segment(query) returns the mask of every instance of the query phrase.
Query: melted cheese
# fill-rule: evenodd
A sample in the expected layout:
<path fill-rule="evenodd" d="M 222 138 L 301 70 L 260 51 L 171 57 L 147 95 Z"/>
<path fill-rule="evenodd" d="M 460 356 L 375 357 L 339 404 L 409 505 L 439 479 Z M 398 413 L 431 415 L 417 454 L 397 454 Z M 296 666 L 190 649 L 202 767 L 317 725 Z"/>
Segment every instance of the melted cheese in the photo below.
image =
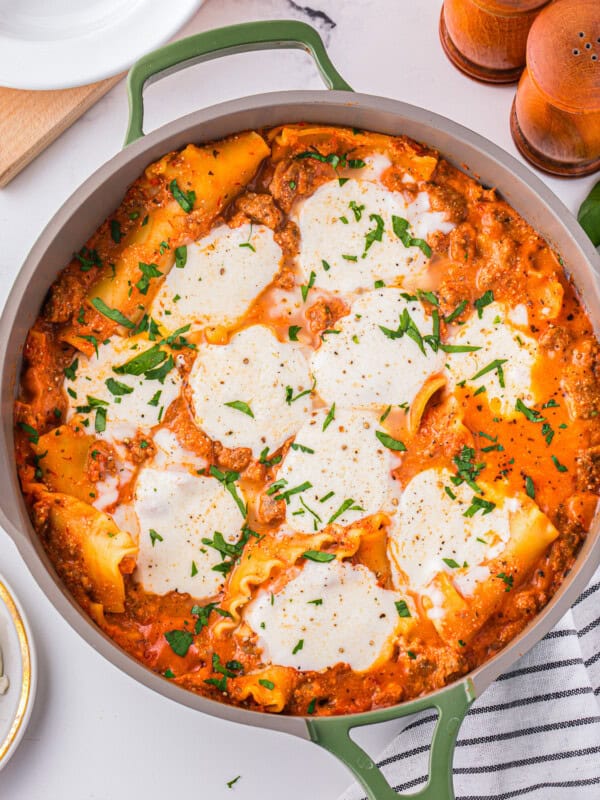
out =
<path fill-rule="evenodd" d="M 520 306 L 508 312 L 503 304 L 494 302 L 484 308 L 480 319 L 476 312 L 450 337 L 449 342 L 454 345 L 470 345 L 480 347 L 476 352 L 450 353 L 447 359 L 449 376 L 455 385 L 463 381 L 475 389 L 485 386 L 485 397 L 503 414 L 508 416 L 514 413 L 516 401 L 520 398 L 527 404 L 535 402 L 535 396 L 532 387 L 532 370 L 537 357 L 537 343 L 513 325 L 510 318 L 522 325 L 527 316 L 526 307 Z M 477 374 L 495 360 L 504 360 L 501 365 L 504 387 L 501 383 L 499 371 L 495 369 L 475 379 Z"/>
<path fill-rule="evenodd" d="M 151 313 L 153 317 L 171 330 L 191 324 L 193 328 L 211 325 L 230 325 L 243 315 L 251 302 L 273 279 L 279 268 L 282 252 L 270 229 L 261 225 L 243 225 L 234 229 L 222 224 L 204 238 L 187 246 L 187 262 L 183 268 L 175 267 L 170 271 L 152 305 Z"/>
<path fill-rule="evenodd" d="M 239 537 L 243 518 L 232 496 L 216 478 L 196 476 L 186 471 L 158 469 L 154 467 L 145 467 L 140 471 L 134 492 L 133 505 L 139 528 L 139 553 L 135 575 L 147 591 L 162 595 L 170 591 L 189 592 L 192 596 L 200 598 L 214 595 L 222 585 L 223 575 L 212 568 L 223 560 L 217 550 L 201 542 L 203 537 L 211 539 L 218 530 L 228 542 L 235 542 Z M 149 533 L 154 530 L 163 539 L 153 541 Z"/>
<path fill-rule="evenodd" d="M 398 615 L 394 603 L 397 595 L 378 586 L 374 576 L 365 566 L 336 561 L 325 564 L 319 564 L 307 561 L 299 573 L 271 598 L 270 593 L 262 591 L 246 610 L 245 620 L 258 636 L 257 641 L 266 663 L 292 667 L 299 670 L 323 670 L 338 663 L 347 663 L 355 671 L 364 671 L 389 654 L 394 633 L 398 623 Z M 311 603 L 320 599 L 320 604 Z"/>
<path fill-rule="evenodd" d="M 392 487 L 390 472 L 390 452 L 380 443 L 375 434 L 380 427 L 377 414 L 368 411 L 336 409 L 334 418 L 327 425 L 328 410 L 315 411 L 298 433 L 276 477 L 286 482 L 278 492 L 284 493 L 304 484 L 311 484 L 304 491 L 290 494 L 286 507 L 287 524 L 294 530 L 307 532 L 323 529 L 331 520 L 341 525 L 347 525 L 363 517 L 380 511 L 387 505 Z M 333 519 L 343 505 L 348 507 Z"/>
<path fill-rule="evenodd" d="M 380 327 L 393 331 L 398 329 L 401 314 L 406 308 L 422 336 L 432 334 L 432 319 L 426 316 L 421 302 L 407 302 L 396 289 L 383 289 L 362 294 L 352 305 L 351 313 L 337 322 L 335 328 L 340 334 L 328 334 L 312 358 L 311 365 L 318 393 L 328 403 L 336 402 L 337 405 L 378 407 L 406 403 L 410 405 L 429 376 L 443 369 L 444 353 L 436 353 L 426 344 L 424 355 L 416 342 L 407 335 L 394 339 L 387 337 Z"/>
<path fill-rule="evenodd" d="M 482 563 L 501 554 L 510 536 L 510 513 L 515 510 L 516 500 L 509 498 L 486 515 L 480 511 L 469 517 L 463 516 L 471 504 L 474 492 L 464 483 L 456 487 L 451 480 L 453 473 L 445 469 L 429 469 L 417 474 L 404 489 L 388 538 L 388 553 L 394 569 L 395 582 L 398 587 L 408 584 L 416 590 L 427 586 L 439 571 L 447 571 L 456 584 L 458 589 L 468 594 L 472 593 L 474 583 L 489 576 L 485 569 L 476 571 Z M 459 568 L 449 566 L 443 559 L 457 562 Z M 444 489 L 449 488 L 457 499 L 452 499 Z"/>
<path fill-rule="evenodd" d="M 98 355 L 88 359 L 79 354 L 75 380 L 65 379 L 64 387 L 69 402 L 68 419 L 77 413 L 77 409 L 89 405 L 88 397 L 105 402 L 106 428 L 98 436 L 114 441 L 133 437 L 138 429 L 147 430 L 156 425 L 168 407 L 178 394 L 181 386 L 181 379 L 176 366 L 170 370 L 162 383 L 155 379 L 149 379 L 142 375 L 121 375 L 114 372 L 113 368 L 124 364 L 157 344 L 140 337 L 121 338 L 114 336 L 104 344 L 98 345 Z M 131 392 L 115 396 L 110 392 L 111 379 L 131 389 Z M 93 406 L 90 412 L 84 412 L 90 421 L 88 430 L 93 431 L 96 410 Z M 68 391 L 76 393 L 74 398 Z"/>
<path fill-rule="evenodd" d="M 444 214 L 430 211 L 428 194 L 422 192 L 414 203 L 409 204 L 400 192 L 392 192 L 373 182 L 352 178 L 341 186 L 337 180 L 322 185 L 310 197 L 298 204 L 295 218 L 301 233 L 299 262 L 306 281 L 314 271 L 316 286 L 334 291 L 347 292 L 362 288 L 372 288 L 376 280 L 399 284 L 403 278 L 423 271 L 428 260 L 417 246 L 405 247 L 393 231 L 391 217 L 396 216 L 408 220 L 411 225 L 410 231 L 413 238 L 424 238 L 427 234 L 436 230 L 447 232 L 454 226 L 447 222 Z M 380 241 L 375 241 L 367 248 L 367 233 L 377 229 L 377 217 L 381 217 L 384 227 Z"/>
<path fill-rule="evenodd" d="M 249 447 L 256 457 L 266 447 L 273 451 L 301 427 L 311 407 L 310 393 L 290 402 L 287 387 L 291 387 L 294 397 L 311 388 L 308 365 L 298 345 L 279 342 L 266 326 L 253 326 L 237 333 L 227 345 L 206 345 L 200 349 L 189 377 L 195 411 L 196 423 L 213 439 L 228 447 Z M 243 402 L 245 411 L 225 404 Z"/>

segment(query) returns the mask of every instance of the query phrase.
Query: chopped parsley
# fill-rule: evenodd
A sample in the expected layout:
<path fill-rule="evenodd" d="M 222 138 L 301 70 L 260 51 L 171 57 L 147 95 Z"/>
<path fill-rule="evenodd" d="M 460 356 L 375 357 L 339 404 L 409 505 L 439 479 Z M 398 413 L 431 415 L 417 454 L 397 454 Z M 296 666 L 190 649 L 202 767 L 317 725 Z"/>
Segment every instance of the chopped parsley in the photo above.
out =
<path fill-rule="evenodd" d="M 212 539 L 205 537 L 202 538 L 202 543 L 216 550 L 222 557 L 222 562 L 213 566 L 213 570 L 224 575 L 228 574 L 243 551 L 244 548 L 251 536 L 258 538 L 259 535 L 247 527 L 243 527 L 241 534 L 238 540 L 234 543 L 227 542 L 221 532 L 215 531 Z"/>
<path fill-rule="evenodd" d="M 336 556 L 335 554 L 314 550 L 307 550 L 301 556 L 307 559 L 319 563 L 327 563 L 335 560 Z M 313 601 L 315 605 L 319 604 Z"/>
<path fill-rule="evenodd" d="M 337 510 L 328 520 L 327 524 L 331 524 L 348 510 L 365 511 L 361 506 L 355 504 L 354 499 L 350 498 L 344 500 Z"/>
<path fill-rule="evenodd" d="M 394 232 L 406 249 L 407 248 L 414 246 L 418 247 L 428 259 L 432 254 L 432 250 L 425 240 L 412 237 L 409 231 L 410 223 L 405 219 L 395 215 L 392 215 L 392 227 Z"/>
<path fill-rule="evenodd" d="M 281 462 L 282 458 L 282 454 L 274 456 L 271 459 L 267 458 L 269 450 L 268 446 L 261 451 L 259 458 L 259 462 L 267 467 L 271 467 Z"/>
<path fill-rule="evenodd" d="M 291 443 L 291 448 L 294 450 L 310 454 L 314 454 L 314 450 L 308 447 L 296 442 Z"/>
<path fill-rule="evenodd" d="M 365 209 L 365 205 L 358 205 L 353 199 L 349 204 L 349 208 L 352 210 L 354 217 L 357 222 L 360 221 L 362 217 L 362 213 Z"/>
<path fill-rule="evenodd" d="M 269 690 L 273 690 L 275 687 L 275 683 L 267 679 L 259 679 L 258 682 L 259 684 Z"/>
<path fill-rule="evenodd" d="M 130 320 L 117 309 L 111 308 L 99 297 L 91 299 L 91 303 L 99 313 L 117 323 L 127 328 L 131 329 L 135 328 L 135 323 Z"/>
<path fill-rule="evenodd" d="M 529 475 L 525 475 L 525 494 L 533 500 L 535 500 L 535 487 L 532 479 Z"/>
<path fill-rule="evenodd" d="M 72 381 L 76 379 L 76 374 L 79 364 L 78 358 L 75 358 L 71 364 L 63 370 L 65 377 Z"/>
<path fill-rule="evenodd" d="M 508 359 L 495 359 L 476 373 L 470 380 L 476 380 L 491 372 L 496 371 L 498 376 L 498 380 L 501 387 L 505 389 L 505 382 L 503 368 L 503 364 L 507 362 Z"/>
<path fill-rule="evenodd" d="M 121 396 L 129 394 L 133 392 L 133 388 L 111 377 L 106 380 L 105 383 L 108 389 L 112 395 L 117 396 Z"/>
<path fill-rule="evenodd" d="M 403 442 L 399 440 L 392 437 L 384 432 L 380 431 L 375 431 L 375 434 L 378 440 L 387 448 L 394 451 L 403 452 L 407 450 L 407 449 Z"/>
<path fill-rule="evenodd" d="M 301 293 L 303 302 L 306 302 L 310 289 L 314 286 L 314 284 L 316 277 L 316 273 L 313 271 L 311 271 L 309 278 L 308 284 L 301 286 Z"/>
<path fill-rule="evenodd" d="M 175 264 L 176 268 L 184 268 L 187 262 L 187 246 L 183 245 L 176 248 L 174 252 L 175 258 Z"/>
<path fill-rule="evenodd" d="M 189 214 L 193 210 L 196 197 L 195 192 L 191 190 L 186 192 L 181 189 L 178 184 L 176 178 L 169 183 L 169 188 L 174 198 L 184 211 L 184 212 Z"/>
<path fill-rule="evenodd" d="M 494 295 L 492 290 L 487 290 L 482 296 L 474 301 L 474 305 L 477 310 L 478 316 L 481 319 L 483 315 L 483 309 L 487 306 L 494 302 Z"/>
<path fill-rule="evenodd" d="M 158 540 L 160 542 L 164 541 L 163 537 L 154 529 L 149 529 L 149 534 L 152 545 L 153 548 Z"/>
<path fill-rule="evenodd" d="M 568 468 L 564 465 L 560 463 L 558 459 L 555 455 L 551 455 L 551 458 L 554 465 L 558 471 L 562 473 L 568 471 Z"/>
<path fill-rule="evenodd" d="M 110 220 L 110 227 L 111 237 L 115 243 L 119 244 L 122 238 L 122 233 L 120 223 L 116 220 Z"/>
<path fill-rule="evenodd" d="M 468 304 L 466 300 L 462 300 L 456 307 L 448 316 L 444 317 L 444 321 L 447 325 L 452 322 L 460 316 L 464 311 Z"/>
<path fill-rule="evenodd" d="M 520 398 L 518 398 L 515 405 L 516 410 L 524 414 L 527 420 L 531 422 L 536 423 L 545 421 L 539 411 L 527 407 Z"/>
<path fill-rule="evenodd" d="M 159 270 L 157 265 L 153 263 L 147 264 L 143 262 L 138 262 L 138 266 L 143 276 L 134 284 L 142 295 L 146 295 L 150 286 L 150 281 L 154 278 L 162 277 L 163 272 Z"/>
<path fill-rule="evenodd" d="M 194 630 L 195 634 L 199 634 L 203 628 L 208 625 L 210 615 L 213 611 L 222 617 L 233 618 L 230 612 L 223 609 L 219 608 L 217 603 L 210 603 L 205 606 L 193 605 L 191 609 L 191 614 L 197 617 Z"/>
<path fill-rule="evenodd" d="M 232 471 L 221 471 L 215 466 L 211 464 L 209 471 L 211 475 L 221 482 L 225 489 L 231 494 L 239 509 L 243 517 L 245 517 L 247 513 L 247 506 L 239 495 L 235 483 L 235 481 L 239 479 L 239 473 Z"/>
<path fill-rule="evenodd" d="M 164 636 L 174 653 L 181 657 L 185 657 L 187 654 L 189 649 L 193 642 L 193 636 L 189 631 L 181 630 L 173 630 L 165 632 Z"/>
<path fill-rule="evenodd" d="M 285 399 L 287 404 L 289 405 L 299 399 L 311 393 L 314 389 L 314 383 L 311 388 L 300 392 L 294 396 L 293 392 L 293 388 L 290 386 L 286 386 L 286 395 Z"/>
<path fill-rule="evenodd" d="M 232 779 L 231 780 L 226 782 L 227 787 L 231 789 L 240 779 L 242 775 L 238 775 Z"/>
<path fill-rule="evenodd" d="M 506 575 L 503 571 L 495 576 L 500 579 L 504 582 L 506 586 L 505 591 L 508 592 L 513 588 L 514 580 L 513 576 Z"/>
<path fill-rule="evenodd" d="M 307 707 L 307 714 L 309 715 L 313 715 L 315 710 L 316 704 L 316 698 L 312 698 L 310 702 Z"/>
<path fill-rule="evenodd" d="M 231 408 L 241 412 L 247 415 L 252 418 L 255 418 L 251 408 L 246 402 L 238 400 L 224 403 L 224 405 Z"/>
<path fill-rule="evenodd" d="M 366 233 L 365 238 L 364 250 L 362 254 L 362 258 L 365 258 L 368 251 L 375 242 L 381 242 L 383 237 L 384 229 L 384 222 L 381 216 L 377 214 L 369 214 L 369 220 L 375 223 L 375 228 L 374 228 Z"/>
<path fill-rule="evenodd" d="M 300 639 L 295 646 L 292 651 L 292 655 L 296 655 L 299 651 L 303 649 L 304 641 L 303 639 Z"/>
<path fill-rule="evenodd" d="M 491 501 L 487 501 L 481 497 L 477 496 L 473 496 L 469 508 L 462 515 L 466 517 L 473 517 L 478 511 L 482 511 L 482 516 L 492 512 L 497 505 Z"/>
<path fill-rule="evenodd" d="M 29 440 L 32 444 L 37 444 L 39 440 L 39 435 L 35 428 L 28 424 L 24 422 L 19 422 L 18 426 L 26 433 Z"/>
<path fill-rule="evenodd" d="M 288 336 L 291 341 L 298 341 L 298 333 L 302 330 L 302 326 L 292 325 L 294 326 L 289 326 L 288 331 Z"/>
<path fill-rule="evenodd" d="M 398 600 L 400 601 L 395 601 L 395 606 L 397 610 L 399 617 L 407 618 L 412 616 L 408 607 L 407 603 L 403 600 Z"/>
<path fill-rule="evenodd" d="M 335 418 L 335 408 L 337 404 L 333 403 L 325 419 L 322 428 L 323 433 Z"/>
<path fill-rule="evenodd" d="M 454 559 L 450 558 L 442 558 L 442 561 L 449 567 L 453 569 L 461 568 L 460 567 L 460 566 Z"/>

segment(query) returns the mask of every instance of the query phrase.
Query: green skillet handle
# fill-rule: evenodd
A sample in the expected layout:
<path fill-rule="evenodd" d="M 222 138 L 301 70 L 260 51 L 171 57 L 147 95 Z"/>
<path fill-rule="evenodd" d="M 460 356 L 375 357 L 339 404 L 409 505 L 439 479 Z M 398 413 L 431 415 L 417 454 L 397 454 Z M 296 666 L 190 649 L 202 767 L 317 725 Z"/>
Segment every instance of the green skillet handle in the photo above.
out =
<path fill-rule="evenodd" d="M 397 800 L 401 798 L 418 798 L 422 800 L 454 800 L 452 769 L 454 747 L 460 726 L 475 697 L 472 681 L 467 680 L 446 688 L 432 697 L 424 698 L 402 706 L 353 716 L 349 719 L 344 717 L 325 717 L 306 720 L 311 739 L 334 754 L 349 767 L 366 791 L 369 800 Z M 384 721 L 409 715 L 432 706 L 438 709 L 438 718 L 433 736 L 429 761 L 429 777 L 426 786 L 417 793 L 397 794 L 373 761 L 350 737 L 350 731 L 355 727 Z"/>
<path fill-rule="evenodd" d="M 201 33 L 167 45 L 146 55 L 136 62 L 128 74 L 127 83 L 129 106 L 129 123 L 124 145 L 128 145 L 143 136 L 143 90 L 146 83 L 191 65 L 226 55 L 257 50 L 292 48 L 306 50 L 312 55 L 323 79 L 328 88 L 349 91 L 353 91 L 335 69 L 316 30 L 307 24 L 299 21 L 277 20 L 243 23 Z"/>

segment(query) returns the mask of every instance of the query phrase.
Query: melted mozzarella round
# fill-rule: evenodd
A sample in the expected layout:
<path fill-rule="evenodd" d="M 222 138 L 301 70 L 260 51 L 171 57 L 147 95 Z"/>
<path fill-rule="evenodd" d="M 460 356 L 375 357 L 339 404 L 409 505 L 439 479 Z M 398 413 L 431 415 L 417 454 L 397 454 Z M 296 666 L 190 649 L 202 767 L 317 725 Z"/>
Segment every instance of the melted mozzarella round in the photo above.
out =
<path fill-rule="evenodd" d="M 476 352 L 450 353 L 447 360 L 449 374 L 455 385 L 463 381 L 476 389 L 485 386 L 485 395 L 489 401 L 496 401 L 502 414 L 508 416 L 514 413 L 516 401 L 520 398 L 526 403 L 536 402 L 532 386 L 532 370 L 537 357 L 537 342 L 513 326 L 510 320 L 517 317 L 521 325 L 526 317 L 526 310 L 522 305 L 509 312 L 502 304 L 494 302 L 484 308 L 481 318 L 475 312 L 454 334 L 448 342 L 454 345 L 470 345 L 480 347 Z M 496 360 L 502 360 L 501 371 L 494 369 L 476 378 L 478 373 Z M 500 374 L 503 378 L 504 387 L 501 384 Z"/>
<path fill-rule="evenodd" d="M 382 331 L 382 327 L 394 332 L 398 329 L 402 312 L 407 310 L 422 336 L 432 334 L 432 319 L 426 315 L 420 302 L 407 302 L 396 289 L 383 289 L 362 294 L 352 305 L 351 313 L 337 322 L 335 329 L 341 333 L 328 335 L 313 356 L 311 363 L 318 393 L 327 402 L 347 406 L 363 406 L 378 407 L 406 403 L 410 405 L 428 377 L 443 368 L 444 354 L 435 352 L 425 343 L 425 355 L 416 342 L 406 334 L 399 338 L 391 338 Z"/>
<path fill-rule="evenodd" d="M 243 315 L 252 301 L 273 279 L 279 268 L 282 252 L 278 244 L 274 241 L 272 231 L 264 226 L 243 225 L 234 229 L 222 224 L 204 238 L 187 246 L 187 262 L 183 268 L 172 267 L 152 305 L 151 314 L 159 322 L 172 330 L 191 324 L 193 328 L 211 325 L 230 325 Z"/>
<path fill-rule="evenodd" d="M 379 427 L 377 415 L 369 411 L 339 409 L 328 424 L 328 410 L 316 411 L 299 431 L 277 475 L 278 481 L 285 480 L 279 493 L 284 493 L 307 483 L 307 489 L 289 495 L 286 514 L 288 525 L 297 531 L 320 530 L 332 521 L 342 525 L 347 525 L 361 518 L 381 511 L 388 501 L 392 480 L 390 474 L 390 452 L 380 443 L 375 434 Z"/>
<path fill-rule="evenodd" d="M 133 510 L 137 519 L 139 534 L 139 551 L 136 576 L 147 591 L 162 594 L 172 591 L 187 592 L 198 598 L 212 596 L 218 591 L 223 581 L 223 575 L 212 568 L 223 560 L 218 550 L 201 542 L 203 537 L 211 539 L 218 530 L 229 543 L 238 540 L 243 521 L 242 515 L 232 496 L 216 478 L 201 477 L 182 470 L 169 470 L 146 467 L 139 472 L 133 499 Z M 150 534 L 151 530 L 162 537 L 162 541 Z"/>
<path fill-rule="evenodd" d="M 342 187 L 336 179 L 321 186 L 310 197 L 298 204 L 296 218 L 301 234 L 299 263 L 307 281 L 312 271 L 316 274 L 315 285 L 333 291 L 347 292 L 362 288 L 372 288 L 376 279 L 398 284 L 399 279 L 423 270 L 428 260 L 417 246 L 405 247 L 393 230 L 391 217 L 396 216 L 408 220 L 411 225 L 410 232 L 414 238 L 425 238 L 428 233 L 437 230 L 447 232 L 454 226 L 447 222 L 444 214 L 430 211 L 428 194 L 422 192 L 414 203 L 408 204 L 401 193 L 389 191 L 379 184 L 366 180 L 349 179 Z M 377 230 L 378 217 L 384 222 L 380 241 L 374 241 L 366 250 L 369 232 Z"/>
<path fill-rule="evenodd" d="M 395 572 L 395 582 L 398 587 L 408 584 L 415 590 L 427 586 L 437 573 L 444 570 L 452 577 L 459 591 L 470 595 L 477 580 L 487 577 L 485 569 L 473 572 L 482 563 L 500 554 L 510 536 L 510 512 L 515 510 L 516 500 L 509 499 L 486 515 L 480 511 L 469 517 L 463 516 L 471 504 L 474 492 L 464 483 L 456 487 L 451 481 L 452 473 L 445 469 L 430 469 L 417 474 L 403 490 L 398 510 L 394 517 L 388 540 L 388 552 Z M 455 562 L 459 567 L 450 567 L 443 559 Z M 456 496 L 454 500 L 445 490 L 446 486 Z M 470 577 L 464 572 L 465 568 L 471 572 Z"/>
<path fill-rule="evenodd" d="M 298 670 L 323 670 L 338 663 L 346 663 L 355 671 L 366 671 L 379 659 L 387 655 L 398 623 L 398 613 L 394 604 L 397 595 L 378 586 L 373 573 L 362 565 L 353 566 L 336 560 L 326 564 L 306 562 L 301 571 L 271 598 L 270 593 L 262 591 L 245 611 L 245 621 L 258 635 L 257 643 L 261 649 L 264 662 L 292 667 Z M 322 600 L 316 605 L 313 600 Z"/>
<path fill-rule="evenodd" d="M 180 390 L 181 379 L 176 366 L 168 372 L 163 382 L 140 375 L 122 375 L 114 372 L 113 367 L 121 366 L 157 344 L 140 337 L 121 338 L 114 335 L 107 343 L 98 345 L 98 356 L 93 355 L 89 359 L 79 354 L 75 380 L 65 379 L 64 386 L 69 402 L 68 419 L 77 413 L 77 409 L 91 405 L 88 398 L 92 398 L 92 408 L 87 414 L 90 420 L 88 431 L 93 432 L 96 409 L 93 405 L 94 400 L 103 401 L 106 414 L 106 429 L 97 435 L 112 441 L 133 437 L 138 429 L 147 430 L 156 425 Z M 124 389 L 114 385 L 115 381 L 133 391 L 128 392 Z M 114 395 L 108 386 L 125 393 Z M 74 398 L 69 391 L 76 393 Z"/>
<path fill-rule="evenodd" d="M 213 439 L 228 447 L 248 447 L 257 455 L 266 447 L 274 451 L 301 427 L 311 407 L 310 394 L 291 400 L 311 387 L 308 365 L 298 345 L 279 342 L 267 327 L 258 325 L 243 330 L 236 334 L 227 345 L 205 345 L 199 351 L 189 378 L 197 424 Z M 226 404 L 237 403 L 237 408 Z"/>

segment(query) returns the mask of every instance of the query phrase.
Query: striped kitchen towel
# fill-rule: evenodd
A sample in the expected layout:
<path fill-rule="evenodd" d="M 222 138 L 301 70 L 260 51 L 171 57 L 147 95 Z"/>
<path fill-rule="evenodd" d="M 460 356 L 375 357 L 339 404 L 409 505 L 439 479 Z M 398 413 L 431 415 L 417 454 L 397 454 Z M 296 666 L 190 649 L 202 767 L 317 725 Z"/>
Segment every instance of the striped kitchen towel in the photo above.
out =
<path fill-rule="evenodd" d="M 454 778 L 457 800 L 510 800 L 515 797 L 530 800 L 600 800 L 600 573 L 599 569 L 592 582 L 557 626 L 526 655 L 517 662 L 477 699 L 461 727 L 454 758 Z M 381 755 L 378 763 L 395 791 L 414 792 L 423 786 L 427 778 L 427 760 L 435 719 L 433 711 L 426 711 L 406 719 L 402 731 Z M 339 800 L 358 800 L 365 797 L 363 790 L 355 783 Z"/>

